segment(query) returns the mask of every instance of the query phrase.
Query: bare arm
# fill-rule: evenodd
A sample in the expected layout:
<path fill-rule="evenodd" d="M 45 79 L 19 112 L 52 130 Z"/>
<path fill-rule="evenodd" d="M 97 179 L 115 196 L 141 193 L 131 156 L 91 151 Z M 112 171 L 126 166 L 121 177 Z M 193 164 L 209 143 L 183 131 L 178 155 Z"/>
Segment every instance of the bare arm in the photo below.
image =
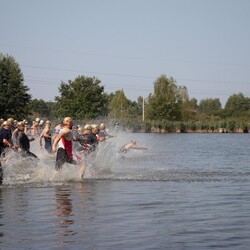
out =
<path fill-rule="evenodd" d="M 18 131 L 17 127 L 13 132 L 12 135 L 12 140 L 15 140 L 16 136 L 16 134 Z"/>
<path fill-rule="evenodd" d="M 56 152 L 57 145 L 60 140 L 61 139 L 63 135 L 62 134 L 64 133 L 60 132 L 55 138 L 53 143 L 52 150 L 54 152 Z"/>
<path fill-rule="evenodd" d="M 40 146 L 42 146 L 42 138 L 44 137 L 44 133 L 43 131 L 40 135 L 39 140 Z"/>
<path fill-rule="evenodd" d="M 49 128 L 45 128 L 43 133 L 43 137 L 49 138 L 53 138 L 51 137 L 53 136 L 49 135 L 49 131 L 50 129 Z"/>
<path fill-rule="evenodd" d="M 8 147 L 12 147 L 12 145 L 7 139 L 3 139 L 4 146 L 5 145 Z"/>
<path fill-rule="evenodd" d="M 67 135 L 68 132 L 70 132 L 70 130 L 63 130 L 65 129 L 61 130 L 61 132 L 57 135 L 56 136 L 53 143 L 52 150 L 54 152 L 56 152 L 56 150 L 58 143 L 63 136 Z"/>

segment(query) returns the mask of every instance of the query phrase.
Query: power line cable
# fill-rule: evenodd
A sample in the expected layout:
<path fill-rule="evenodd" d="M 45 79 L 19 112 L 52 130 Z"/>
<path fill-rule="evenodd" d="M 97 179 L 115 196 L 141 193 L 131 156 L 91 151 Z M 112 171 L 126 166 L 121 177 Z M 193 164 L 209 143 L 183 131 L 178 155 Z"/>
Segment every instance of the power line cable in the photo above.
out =
<path fill-rule="evenodd" d="M 20 65 L 23 67 L 39 69 L 56 71 L 73 72 L 78 73 L 82 73 L 84 72 L 88 74 L 105 75 L 117 76 L 122 77 L 140 78 L 149 79 L 157 79 L 157 77 L 149 76 L 136 75 L 126 74 L 111 73 L 97 72 L 93 71 L 75 70 L 67 69 L 55 68 L 38 66 Z M 196 82 L 217 83 L 237 84 L 250 84 L 250 82 L 231 81 L 225 81 L 213 80 L 195 79 L 179 78 L 175 78 L 173 79 L 177 81 Z"/>

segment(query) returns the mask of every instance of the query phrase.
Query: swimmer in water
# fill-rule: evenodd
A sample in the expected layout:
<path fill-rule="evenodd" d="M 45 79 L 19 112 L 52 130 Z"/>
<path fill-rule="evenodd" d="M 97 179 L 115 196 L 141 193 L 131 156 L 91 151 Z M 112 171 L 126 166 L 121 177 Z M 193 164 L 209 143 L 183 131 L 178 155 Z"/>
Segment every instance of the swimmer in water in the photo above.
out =
<path fill-rule="evenodd" d="M 34 153 L 30 152 L 30 142 L 35 140 L 35 138 L 34 137 L 30 138 L 25 134 L 24 129 L 25 131 L 25 126 L 24 122 L 18 122 L 17 127 L 18 131 L 16 133 L 16 144 L 19 152 L 21 152 L 21 155 L 24 157 L 28 157 L 38 158 Z"/>
<path fill-rule="evenodd" d="M 136 145 L 136 141 L 135 140 L 131 140 L 130 142 L 124 145 L 120 148 L 119 152 L 123 153 L 127 153 L 130 149 L 143 150 L 147 150 L 147 148 Z"/>
<path fill-rule="evenodd" d="M 48 153 L 52 153 L 52 134 L 53 132 L 51 128 L 51 123 L 50 121 L 46 121 L 45 123 L 45 127 L 41 134 L 39 138 L 40 145 L 42 148 L 42 138 L 44 138 L 44 143 L 45 143 L 44 147 Z"/>
<path fill-rule="evenodd" d="M 80 174 L 82 179 L 85 171 L 85 163 L 81 158 L 77 157 L 76 158 L 73 156 L 72 149 L 73 135 L 72 131 L 73 123 L 72 119 L 69 117 L 65 117 L 63 121 L 63 128 L 60 132 L 55 138 L 52 149 L 53 152 L 57 152 L 56 157 L 55 169 L 57 171 L 61 170 L 63 164 L 67 162 L 68 163 L 75 165 L 79 165 L 80 167 Z M 57 146 L 58 144 L 58 148 L 57 150 Z"/>
<path fill-rule="evenodd" d="M 3 179 L 3 171 L 2 167 L 1 162 L 3 162 L 6 160 L 5 156 L 5 152 L 7 148 L 13 148 L 14 150 L 14 147 L 12 143 L 11 136 L 10 127 L 10 123 L 7 121 L 5 121 L 1 124 L 2 128 L 0 132 L 0 185 L 2 185 Z"/>

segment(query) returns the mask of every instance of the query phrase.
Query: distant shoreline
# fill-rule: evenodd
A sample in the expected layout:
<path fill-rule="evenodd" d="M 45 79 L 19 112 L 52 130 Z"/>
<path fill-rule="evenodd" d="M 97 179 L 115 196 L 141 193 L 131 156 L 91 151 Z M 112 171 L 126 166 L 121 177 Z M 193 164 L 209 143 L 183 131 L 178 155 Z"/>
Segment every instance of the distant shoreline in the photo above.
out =
<path fill-rule="evenodd" d="M 222 129 L 224 128 L 214 130 L 208 129 L 201 129 L 193 131 L 194 130 L 182 130 L 182 131 L 178 129 L 174 131 L 168 131 L 165 129 L 153 128 L 152 127 L 150 132 L 143 131 L 143 130 L 140 132 L 145 133 L 150 133 L 167 134 L 190 133 L 197 134 L 208 133 L 215 134 L 232 133 L 236 134 L 245 133 L 250 133 L 250 129 L 234 129 L 236 130 Z"/>

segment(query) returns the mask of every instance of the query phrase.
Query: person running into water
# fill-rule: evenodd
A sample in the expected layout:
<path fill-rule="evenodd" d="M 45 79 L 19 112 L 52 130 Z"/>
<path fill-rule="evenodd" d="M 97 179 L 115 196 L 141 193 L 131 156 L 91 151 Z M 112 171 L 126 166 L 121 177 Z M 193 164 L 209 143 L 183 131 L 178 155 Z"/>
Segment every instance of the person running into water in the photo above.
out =
<path fill-rule="evenodd" d="M 40 135 L 41 132 L 39 124 L 40 120 L 40 118 L 36 118 L 36 120 L 32 122 L 31 131 L 31 135 L 33 136 Z"/>
<path fill-rule="evenodd" d="M 55 167 L 56 171 L 62 170 L 61 169 L 64 163 L 69 163 L 75 165 L 79 165 L 80 167 L 80 173 L 81 177 L 83 177 L 85 170 L 85 163 L 78 157 L 74 159 L 72 151 L 73 134 L 72 132 L 73 122 L 71 118 L 69 117 L 65 117 L 63 121 L 63 128 L 58 135 L 56 135 L 52 148 L 53 152 L 56 152 L 56 160 Z M 58 150 L 57 148 L 58 145 Z"/>
<path fill-rule="evenodd" d="M 51 128 L 51 123 L 50 121 L 46 121 L 45 123 L 45 127 L 42 132 L 39 138 L 40 145 L 42 148 L 42 139 L 44 138 L 45 145 L 44 146 L 44 147 L 48 153 L 52 153 L 52 137 L 53 139 L 52 134 L 53 132 Z"/>
<path fill-rule="evenodd" d="M 87 124 L 86 124 L 83 129 L 80 129 L 77 139 L 79 142 L 81 146 L 78 149 L 78 150 L 86 155 L 90 153 L 91 152 L 95 151 L 97 142 L 97 138 L 95 134 L 92 133 L 92 129 L 91 125 Z"/>
<path fill-rule="evenodd" d="M 145 150 L 147 150 L 147 148 L 139 146 L 136 145 L 136 141 L 135 140 L 131 140 L 130 142 L 124 145 L 120 148 L 119 152 L 123 153 L 127 153 L 130 149 Z"/>
<path fill-rule="evenodd" d="M 106 129 L 106 125 L 103 123 L 102 122 L 99 126 L 98 138 L 100 139 L 97 139 L 101 142 L 102 141 L 104 141 L 109 138 L 112 138 L 113 136 L 107 133 Z"/>
<path fill-rule="evenodd" d="M 24 133 L 25 127 L 25 126 L 24 122 L 18 122 L 17 126 L 18 132 L 17 130 L 15 137 L 16 135 L 16 145 L 18 149 L 19 152 L 21 152 L 21 155 L 24 157 L 29 157 L 38 158 L 34 153 L 30 152 L 30 142 L 35 140 L 35 138 L 33 137 L 29 139 L 25 132 Z"/>
<path fill-rule="evenodd" d="M 0 160 L 1 158 L 0 165 L 0 185 L 2 185 L 3 179 L 3 171 L 1 163 L 1 161 L 4 161 L 5 159 L 6 148 L 13 148 L 14 150 L 14 147 L 12 143 L 11 137 L 11 133 L 10 128 L 11 124 L 7 121 L 4 121 L 2 124 L 2 128 L 0 132 Z"/>
<path fill-rule="evenodd" d="M 13 133 L 16 127 L 15 126 L 15 120 L 13 118 L 9 118 L 8 117 L 7 122 L 9 122 L 10 126 L 10 130 L 11 134 Z"/>

